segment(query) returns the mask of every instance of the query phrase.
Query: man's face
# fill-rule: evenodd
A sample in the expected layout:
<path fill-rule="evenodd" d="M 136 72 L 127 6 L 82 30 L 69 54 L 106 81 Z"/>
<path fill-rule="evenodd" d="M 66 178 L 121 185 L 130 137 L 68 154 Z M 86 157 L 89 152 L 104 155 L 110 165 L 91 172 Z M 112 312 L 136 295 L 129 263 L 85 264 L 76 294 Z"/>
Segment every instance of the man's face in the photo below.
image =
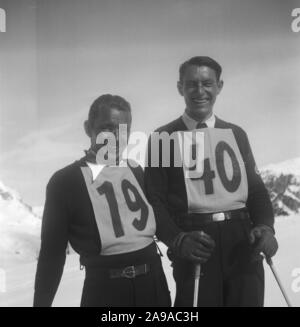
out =
<path fill-rule="evenodd" d="M 110 155 L 118 160 L 119 160 L 119 150 L 121 154 L 124 149 L 124 144 L 127 145 L 128 138 L 130 133 L 131 121 L 131 114 L 126 111 L 120 110 L 117 108 L 111 108 L 109 109 L 105 109 L 100 111 L 94 121 L 92 126 L 89 126 L 87 132 L 91 139 L 91 147 L 96 153 L 106 144 L 97 144 L 97 139 L 101 135 L 105 136 L 108 132 L 114 134 L 116 142 L 116 147 L 110 148 Z M 124 134 L 120 135 L 119 130 L 119 125 L 126 125 L 127 128 Z"/>
<path fill-rule="evenodd" d="M 218 81 L 216 76 L 216 72 L 209 67 L 205 66 L 199 66 L 191 65 L 186 68 L 182 81 L 178 81 L 178 89 L 179 93 L 183 96 L 185 101 L 188 114 L 193 118 L 200 120 L 204 119 L 212 114 L 213 106 L 215 102 L 217 96 L 220 92 L 223 85 L 223 81 Z"/>

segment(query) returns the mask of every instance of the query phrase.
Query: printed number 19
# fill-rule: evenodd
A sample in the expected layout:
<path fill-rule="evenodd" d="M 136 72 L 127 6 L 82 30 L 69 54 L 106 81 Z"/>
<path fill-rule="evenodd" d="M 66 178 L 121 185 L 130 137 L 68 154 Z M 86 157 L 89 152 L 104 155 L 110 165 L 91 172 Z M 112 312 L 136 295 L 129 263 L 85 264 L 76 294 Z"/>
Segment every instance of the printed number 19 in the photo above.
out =
<path fill-rule="evenodd" d="M 141 214 L 140 219 L 136 218 L 133 220 L 132 224 L 137 230 L 141 231 L 145 229 L 147 223 L 149 210 L 147 205 L 141 196 L 137 189 L 131 182 L 126 179 L 124 179 L 121 184 L 122 191 L 127 205 L 130 210 L 134 212 L 141 210 Z M 106 181 L 99 187 L 97 189 L 100 195 L 105 195 L 108 203 L 112 220 L 112 223 L 115 235 L 118 238 L 124 236 L 124 230 L 120 216 L 118 204 L 113 186 L 111 182 Z M 131 199 L 129 192 L 131 192 L 134 196 L 135 200 Z"/>

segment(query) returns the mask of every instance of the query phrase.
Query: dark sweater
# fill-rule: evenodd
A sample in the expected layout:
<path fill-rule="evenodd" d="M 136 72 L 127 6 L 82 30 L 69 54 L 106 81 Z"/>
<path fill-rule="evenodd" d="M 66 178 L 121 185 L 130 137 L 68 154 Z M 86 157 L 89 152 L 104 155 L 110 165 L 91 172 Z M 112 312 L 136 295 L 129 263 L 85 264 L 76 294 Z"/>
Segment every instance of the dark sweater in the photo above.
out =
<path fill-rule="evenodd" d="M 188 213 L 188 203 L 184 179 L 184 175 L 182 167 L 174 167 L 171 160 L 171 167 L 162 167 L 161 162 L 158 167 L 150 167 L 150 164 L 146 164 L 145 173 L 145 181 L 146 193 L 149 201 L 152 205 L 154 210 L 158 226 L 163 225 L 167 225 L 169 229 L 160 229 L 157 233 L 158 238 L 164 240 L 171 240 L 179 230 L 175 221 L 177 217 Z M 269 195 L 261 178 L 257 171 L 255 161 L 250 146 L 247 135 L 243 129 L 236 125 L 224 121 L 216 117 L 215 128 L 226 129 L 231 129 L 234 135 L 245 165 L 248 183 L 248 197 L 246 205 L 251 219 L 255 225 L 264 224 L 273 228 L 274 220 L 273 211 Z M 170 134 L 177 131 L 188 131 L 181 117 L 157 129 L 156 132 L 166 132 Z M 151 158 L 150 139 L 148 145 L 148 162 L 151 163 Z M 171 157 L 173 156 L 171 147 Z"/>
<path fill-rule="evenodd" d="M 47 186 L 46 193 L 46 199 L 42 221 L 41 242 L 41 247 L 38 262 L 35 283 L 34 306 L 50 306 L 56 293 L 61 278 L 66 257 L 66 250 L 68 242 L 79 255 L 81 263 L 99 258 L 101 251 L 101 241 L 92 205 L 82 173 L 80 168 L 87 166 L 86 161 L 86 157 L 56 172 L 51 178 Z M 131 169 L 143 191 L 144 189 L 143 169 L 139 166 Z M 142 251 L 136 251 L 143 256 L 143 260 L 146 260 L 145 255 Z M 119 263 L 123 255 L 115 255 Z"/>

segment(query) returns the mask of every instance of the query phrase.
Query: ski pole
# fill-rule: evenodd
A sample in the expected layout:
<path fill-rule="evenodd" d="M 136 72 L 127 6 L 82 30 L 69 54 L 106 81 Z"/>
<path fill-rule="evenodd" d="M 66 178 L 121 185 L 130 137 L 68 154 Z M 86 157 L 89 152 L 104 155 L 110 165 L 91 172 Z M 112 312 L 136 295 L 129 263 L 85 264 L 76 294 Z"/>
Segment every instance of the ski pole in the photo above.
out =
<path fill-rule="evenodd" d="M 280 280 L 280 279 L 274 265 L 272 259 L 267 257 L 266 256 L 266 261 L 270 268 L 280 289 L 283 296 L 286 302 L 288 307 L 292 307 L 291 303 Z"/>
<path fill-rule="evenodd" d="M 198 299 L 199 287 L 199 283 L 201 271 L 201 266 L 200 264 L 196 264 L 195 267 L 195 279 L 194 290 L 194 294 L 193 307 L 197 307 L 198 305 Z"/>

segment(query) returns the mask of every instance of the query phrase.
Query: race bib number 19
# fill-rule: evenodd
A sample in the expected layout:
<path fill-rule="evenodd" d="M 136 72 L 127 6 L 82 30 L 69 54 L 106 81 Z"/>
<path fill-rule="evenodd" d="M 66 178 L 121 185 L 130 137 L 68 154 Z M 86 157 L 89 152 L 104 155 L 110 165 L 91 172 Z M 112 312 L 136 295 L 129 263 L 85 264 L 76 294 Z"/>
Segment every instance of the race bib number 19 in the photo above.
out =
<path fill-rule="evenodd" d="M 102 249 L 101 254 L 106 255 L 116 254 L 135 251 L 144 247 L 152 243 L 156 228 L 153 210 L 149 204 L 141 188 L 129 167 L 105 167 L 97 177 L 95 181 L 92 181 L 92 175 L 89 167 L 82 167 L 82 171 L 92 204 L 99 233 L 101 238 Z"/>

